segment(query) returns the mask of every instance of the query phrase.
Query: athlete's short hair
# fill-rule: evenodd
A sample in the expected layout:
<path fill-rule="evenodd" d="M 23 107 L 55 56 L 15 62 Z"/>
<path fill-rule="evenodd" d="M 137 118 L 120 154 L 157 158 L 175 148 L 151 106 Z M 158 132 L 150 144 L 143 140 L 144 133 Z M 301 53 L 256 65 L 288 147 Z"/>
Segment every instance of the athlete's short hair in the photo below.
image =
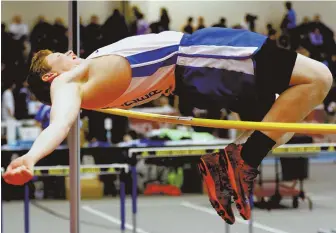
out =
<path fill-rule="evenodd" d="M 40 51 L 39 51 L 33 56 L 27 79 L 27 82 L 29 86 L 30 91 L 33 93 L 38 100 L 46 104 L 51 105 L 50 88 L 51 84 L 42 80 L 43 75 L 44 75 L 51 71 L 52 67 L 47 63 L 46 57 L 53 52 L 49 50 L 42 50 Z"/>

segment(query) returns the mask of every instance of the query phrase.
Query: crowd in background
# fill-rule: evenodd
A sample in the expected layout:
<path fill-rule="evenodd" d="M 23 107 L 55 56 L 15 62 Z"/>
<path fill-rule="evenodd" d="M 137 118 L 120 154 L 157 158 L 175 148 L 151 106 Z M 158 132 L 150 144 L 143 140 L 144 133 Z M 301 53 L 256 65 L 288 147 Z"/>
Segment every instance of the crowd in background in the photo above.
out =
<path fill-rule="evenodd" d="M 2 74 L 1 90 L 2 98 L 2 121 L 9 119 L 25 119 L 34 118 L 41 123 L 43 128 L 47 126 L 49 121 L 50 107 L 42 106 L 36 115 L 30 115 L 29 110 L 29 104 L 35 99 L 30 93 L 25 80 L 29 67 L 30 62 L 35 52 L 42 49 L 49 49 L 54 51 L 63 52 L 67 51 L 68 45 L 68 30 L 62 18 L 56 18 L 53 23 L 48 22 L 44 16 L 39 16 L 35 25 L 30 32 L 21 17 L 18 15 L 13 17 L 11 25 L 1 24 L 2 54 L 1 58 Z M 281 47 L 297 51 L 323 63 L 329 67 L 336 78 L 336 47 L 334 39 L 334 32 L 323 23 L 321 17 L 317 14 L 312 20 L 305 16 L 302 22 L 297 21 L 295 10 L 289 1 L 285 5 L 287 12 L 280 25 L 265 24 L 268 37 Z M 80 51 L 81 57 L 85 58 L 98 48 L 118 41 L 129 36 L 160 32 L 169 30 L 170 17 L 166 9 L 162 8 L 160 18 L 155 22 L 148 22 L 144 14 L 136 7 L 132 7 L 133 17 L 129 24 L 119 10 L 114 10 L 112 14 L 103 24 L 97 15 L 92 15 L 89 23 L 85 25 L 81 19 L 80 26 Z M 113 118 L 112 143 L 117 143 L 125 140 L 125 135 L 134 138 L 139 136 L 129 130 L 128 121 L 125 117 L 111 116 L 91 111 L 82 111 L 82 117 L 88 119 L 86 139 L 90 142 L 106 142 L 107 138 L 104 123 L 105 118 Z M 241 23 L 228 25 L 228 20 L 222 16 L 215 25 L 207 25 L 204 17 L 200 16 L 195 27 L 193 17 L 187 17 L 187 22 L 180 30 L 188 34 L 209 26 L 240 28 L 255 31 L 255 26 L 258 22 L 258 16 L 246 13 Z M 185 115 L 196 115 L 186 100 L 180 99 L 179 112 Z M 218 119 L 223 117 L 219 109 L 207 109 L 206 118 Z M 150 103 L 144 106 L 159 106 L 163 102 L 167 105 L 173 105 L 173 98 L 168 101 L 164 100 Z M 325 101 L 331 102 L 336 99 L 335 94 L 335 87 Z M 334 108 L 328 108 L 330 103 L 326 103 L 326 109 L 329 114 L 334 114 Z M 196 128 L 198 130 L 213 133 L 212 129 Z M 226 137 L 226 133 L 216 135 Z"/>

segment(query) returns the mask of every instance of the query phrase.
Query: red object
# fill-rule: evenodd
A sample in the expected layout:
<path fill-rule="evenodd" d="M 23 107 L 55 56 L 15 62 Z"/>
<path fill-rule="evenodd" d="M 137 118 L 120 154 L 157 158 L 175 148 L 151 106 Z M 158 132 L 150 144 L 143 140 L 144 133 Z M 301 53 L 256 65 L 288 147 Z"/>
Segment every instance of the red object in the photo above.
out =
<path fill-rule="evenodd" d="M 162 194 L 172 196 L 180 196 L 181 194 L 181 190 L 177 187 L 172 185 L 156 184 L 147 184 L 146 189 L 145 187 L 144 194 L 147 195 L 153 195 Z"/>

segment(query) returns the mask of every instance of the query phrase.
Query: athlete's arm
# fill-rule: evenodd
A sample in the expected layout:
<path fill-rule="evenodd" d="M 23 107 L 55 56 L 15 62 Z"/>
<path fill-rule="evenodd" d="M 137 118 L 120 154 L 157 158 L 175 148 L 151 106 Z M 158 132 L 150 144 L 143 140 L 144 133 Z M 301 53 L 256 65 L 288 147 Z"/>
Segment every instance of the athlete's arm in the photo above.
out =
<path fill-rule="evenodd" d="M 70 71 L 62 74 L 53 81 L 51 88 L 51 97 L 52 103 L 50 115 L 50 124 L 39 136 L 26 156 L 32 158 L 35 165 L 38 161 L 52 152 L 58 147 L 67 136 L 71 127 L 79 114 L 82 97 L 80 80 L 88 73 L 88 63 L 83 63 Z M 73 80 L 68 83 L 67 80 Z"/>
<path fill-rule="evenodd" d="M 34 143 L 30 150 L 26 155 L 27 156 L 32 158 L 35 165 L 38 161 L 52 152 L 58 147 L 67 136 L 71 127 L 76 119 L 80 110 L 81 100 L 80 85 L 77 83 L 68 83 L 57 88 L 52 96 L 52 104 L 50 116 L 50 124 L 38 137 Z"/>
<path fill-rule="evenodd" d="M 72 71 L 63 74 L 53 81 L 51 88 L 51 97 L 52 101 L 50 125 L 40 134 L 27 154 L 11 162 L 6 171 L 4 178 L 7 183 L 17 185 L 21 185 L 30 180 L 33 176 L 33 167 L 38 161 L 48 155 L 56 149 L 66 137 L 71 127 L 79 114 L 82 96 L 81 91 L 81 86 L 79 82 L 63 82 L 73 74 L 75 79 L 86 72 L 84 67 L 82 68 L 77 68 Z"/>

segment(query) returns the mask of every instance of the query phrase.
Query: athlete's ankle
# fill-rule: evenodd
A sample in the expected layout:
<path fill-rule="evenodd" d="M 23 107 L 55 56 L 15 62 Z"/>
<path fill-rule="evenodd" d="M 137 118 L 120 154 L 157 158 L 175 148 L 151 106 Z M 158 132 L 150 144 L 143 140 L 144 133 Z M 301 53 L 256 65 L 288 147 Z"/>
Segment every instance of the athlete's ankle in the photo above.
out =
<path fill-rule="evenodd" d="M 277 143 L 264 134 L 259 131 L 255 131 L 247 140 L 245 144 L 243 144 L 241 155 L 243 160 L 249 165 L 252 167 L 256 168 L 260 165 L 262 161 L 272 149 L 272 147 Z"/>

